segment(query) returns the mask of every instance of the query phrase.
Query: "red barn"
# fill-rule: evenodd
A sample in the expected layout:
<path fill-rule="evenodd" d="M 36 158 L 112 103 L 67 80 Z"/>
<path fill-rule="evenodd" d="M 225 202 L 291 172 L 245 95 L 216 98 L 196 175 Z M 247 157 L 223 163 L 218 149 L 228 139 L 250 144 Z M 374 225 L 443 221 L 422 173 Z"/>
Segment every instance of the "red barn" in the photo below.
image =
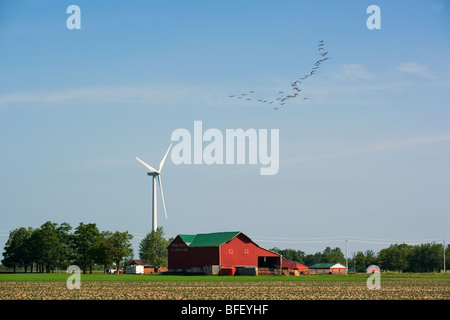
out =
<path fill-rule="evenodd" d="M 285 259 L 279 254 L 260 247 L 247 236 L 241 232 L 219 232 L 214 233 L 191 235 L 178 235 L 170 244 L 168 248 L 168 267 L 169 271 L 199 271 L 211 266 L 219 266 L 224 269 L 235 267 L 252 267 L 278 269 L 285 268 L 291 269 L 308 270 L 308 267 Z"/>

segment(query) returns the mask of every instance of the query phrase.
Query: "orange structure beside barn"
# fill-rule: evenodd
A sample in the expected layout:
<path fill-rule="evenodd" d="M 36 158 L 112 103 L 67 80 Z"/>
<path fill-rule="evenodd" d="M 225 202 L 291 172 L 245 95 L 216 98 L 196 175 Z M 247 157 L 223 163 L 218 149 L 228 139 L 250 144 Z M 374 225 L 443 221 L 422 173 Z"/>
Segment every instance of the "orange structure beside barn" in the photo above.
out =
<path fill-rule="evenodd" d="M 186 235 L 180 234 L 172 241 L 168 247 L 168 267 L 169 271 L 201 271 L 208 267 L 214 266 L 218 266 L 224 270 L 227 274 L 235 274 L 232 268 L 247 267 L 278 269 L 285 268 L 291 270 L 297 269 L 301 272 L 309 268 L 299 263 L 287 260 L 277 253 L 260 247 L 247 236 L 241 232 L 219 232 L 206 234 Z"/>
<path fill-rule="evenodd" d="M 148 274 L 157 273 L 167 272 L 167 268 L 163 267 L 159 267 L 159 268 L 155 270 L 155 268 L 151 267 L 145 261 L 141 259 L 134 259 L 130 261 L 128 265 L 131 266 L 143 266 L 144 268 L 144 274 Z"/>

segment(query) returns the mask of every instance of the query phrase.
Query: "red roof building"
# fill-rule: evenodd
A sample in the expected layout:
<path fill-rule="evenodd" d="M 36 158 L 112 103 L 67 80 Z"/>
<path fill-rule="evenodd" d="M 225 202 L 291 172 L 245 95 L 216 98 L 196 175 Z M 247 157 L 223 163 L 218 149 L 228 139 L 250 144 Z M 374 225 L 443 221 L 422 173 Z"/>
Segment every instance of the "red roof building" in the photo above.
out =
<path fill-rule="evenodd" d="M 292 270 L 297 269 L 301 272 L 309 268 L 299 263 L 287 260 L 277 253 L 260 247 L 247 236 L 241 232 L 221 232 L 214 233 L 191 235 L 179 235 L 172 241 L 168 247 L 168 267 L 169 271 L 176 271 L 199 270 L 211 266 L 220 266 L 221 268 L 242 267 L 252 267 L 278 269 L 285 268 Z"/>
<path fill-rule="evenodd" d="M 378 266 L 374 265 L 370 265 L 368 268 L 367 266 L 366 273 L 380 273 L 380 268 Z"/>

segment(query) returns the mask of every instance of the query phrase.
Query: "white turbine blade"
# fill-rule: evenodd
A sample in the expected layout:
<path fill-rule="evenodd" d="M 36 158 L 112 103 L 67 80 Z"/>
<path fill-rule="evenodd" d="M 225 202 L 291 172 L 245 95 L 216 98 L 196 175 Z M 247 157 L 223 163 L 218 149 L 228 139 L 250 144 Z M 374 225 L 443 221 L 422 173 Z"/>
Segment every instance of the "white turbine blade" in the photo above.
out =
<path fill-rule="evenodd" d="M 173 144 L 171 144 L 168 149 L 164 157 L 160 163 L 159 167 L 159 171 L 161 171 L 167 156 L 172 145 Z"/>
<path fill-rule="evenodd" d="M 135 158 L 151 171 L 156 173 L 160 173 L 158 171 L 149 165 L 144 162 L 138 158 L 137 157 Z"/>
<path fill-rule="evenodd" d="M 158 175 L 158 179 L 160 187 L 161 193 L 163 204 L 165 214 L 166 220 L 167 218 L 166 208 L 165 204 L 163 192 L 162 184 L 160 175 Z"/>

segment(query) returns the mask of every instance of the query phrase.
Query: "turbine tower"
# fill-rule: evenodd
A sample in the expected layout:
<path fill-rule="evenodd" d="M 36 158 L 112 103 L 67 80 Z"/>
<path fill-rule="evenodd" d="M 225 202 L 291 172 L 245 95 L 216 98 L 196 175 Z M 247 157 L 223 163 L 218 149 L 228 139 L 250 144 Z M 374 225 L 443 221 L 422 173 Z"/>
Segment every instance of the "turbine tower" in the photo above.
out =
<path fill-rule="evenodd" d="M 136 159 L 140 162 L 147 168 L 151 171 L 146 174 L 153 177 L 153 181 L 152 204 L 152 228 L 155 232 L 157 228 L 157 200 L 156 191 L 157 187 L 156 182 L 156 177 L 159 183 L 161 194 L 166 220 L 167 218 L 166 208 L 164 198 L 161 177 L 161 171 L 163 167 L 164 163 L 172 145 L 171 143 L 165 155 L 159 165 L 159 169 L 157 170 L 152 167 L 140 159 L 136 157 Z"/>

